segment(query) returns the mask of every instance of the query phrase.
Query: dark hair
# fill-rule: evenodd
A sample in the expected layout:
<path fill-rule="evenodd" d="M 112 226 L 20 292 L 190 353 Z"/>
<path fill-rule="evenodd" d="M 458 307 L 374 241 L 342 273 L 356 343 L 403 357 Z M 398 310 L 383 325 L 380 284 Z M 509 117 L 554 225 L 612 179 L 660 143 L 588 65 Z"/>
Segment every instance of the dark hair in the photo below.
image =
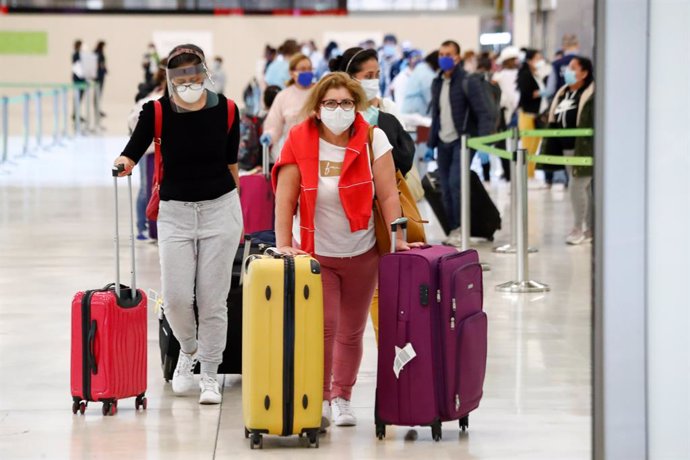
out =
<path fill-rule="evenodd" d="M 98 53 L 102 53 L 105 45 L 105 41 L 102 41 L 102 40 L 98 42 L 94 50 L 94 52 Z"/>
<path fill-rule="evenodd" d="M 450 40 L 445 40 L 441 45 L 441 47 L 446 47 L 451 46 L 455 48 L 457 55 L 460 55 L 461 51 L 461 47 L 460 46 L 456 41 Z"/>
<path fill-rule="evenodd" d="M 338 47 L 337 43 L 334 41 L 330 41 L 324 50 L 324 59 L 329 61 L 332 51 Z"/>
<path fill-rule="evenodd" d="M 266 109 L 270 109 L 273 104 L 274 100 L 277 95 L 281 90 L 281 87 L 274 85 L 272 85 L 267 87 L 264 91 L 263 100 Z"/>
<path fill-rule="evenodd" d="M 288 39 L 279 47 L 278 52 L 285 56 L 291 56 L 295 54 L 301 50 L 296 40 L 292 39 Z"/>
<path fill-rule="evenodd" d="M 74 43 L 74 49 L 75 51 L 79 51 L 82 45 L 82 41 L 80 40 L 76 40 Z"/>
<path fill-rule="evenodd" d="M 438 54 L 439 54 L 438 50 L 435 50 L 427 55 L 424 60 L 432 69 L 436 72 L 440 69 L 438 61 Z"/>
<path fill-rule="evenodd" d="M 477 62 L 477 70 L 483 70 L 490 71 L 492 68 L 492 60 L 488 53 L 484 52 L 478 57 Z"/>
<path fill-rule="evenodd" d="M 594 82 L 593 64 L 590 58 L 580 56 L 576 56 L 571 59 L 577 61 L 579 65 L 582 70 L 587 72 L 587 76 L 584 81 L 584 88 L 588 87 L 590 84 Z"/>
<path fill-rule="evenodd" d="M 525 55 L 525 56 L 520 72 L 530 72 L 531 74 L 531 69 L 529 65 L 529 61 L 530 61 L 538 54 L 542 52 L 540 51 L 535 49 L 528 48 L 524 49 Z"/>
<path fill-rule="evenodd" d="M 178 68 L 184 65 L 197 65 L 202 63 L 202 59 L 198 56 L 194 54 L 188 53 L 184 53 L 173 58 L 169 60 L 167 68 L 172 69 Z M 197 52 L 203 57 L 205 58 L 203 51 L 200 47 L 192 44 L 186 44 L 182 45 L 179 45 L 174 48 L 173 49 L 170 54 L 171 55 L 180 49 L 187 48 Z"/>
<path fill-rule="evenodd" d="M 356 74 L 361 70 L 364 63 L 372 59 L 378 60 L 378 55 L 376 50 L 366 49 L 359 47 L 356 47 L 347 49 L 342 55 L 330 60 L 329 65 L 329 69 L 331 72 L 342 71 L 347 73 L 352 76 Z"/>

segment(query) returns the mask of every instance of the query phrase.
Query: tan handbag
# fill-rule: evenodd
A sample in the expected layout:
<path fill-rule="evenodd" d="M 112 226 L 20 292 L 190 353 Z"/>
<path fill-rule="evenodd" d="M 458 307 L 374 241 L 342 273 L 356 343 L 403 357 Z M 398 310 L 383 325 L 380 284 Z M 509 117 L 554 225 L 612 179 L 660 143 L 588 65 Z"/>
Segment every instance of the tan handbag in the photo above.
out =
<path fill-rule="evenodd" d="M 407 242 L 426 242 L 425 232 L 423 227 L 428 221 L 423 220 L 416 205 L 416 201 L 409 188 L 405 179 L 400 171 L 396 169 L 396 180 L 401 208 L 401 216 L 408 218 L 407 235 Z M 390 253 L 391 243 L 390 223 L 386 223 L 382 211 L 378 198 L 375 195 L 373 207 L 377 248 L 380 255 Z M 373 135 L 373 129 L 370 129 L 370 140 L 369 151 L 373 172 L 373 166 L 374 160 L 372 143 Z"/>

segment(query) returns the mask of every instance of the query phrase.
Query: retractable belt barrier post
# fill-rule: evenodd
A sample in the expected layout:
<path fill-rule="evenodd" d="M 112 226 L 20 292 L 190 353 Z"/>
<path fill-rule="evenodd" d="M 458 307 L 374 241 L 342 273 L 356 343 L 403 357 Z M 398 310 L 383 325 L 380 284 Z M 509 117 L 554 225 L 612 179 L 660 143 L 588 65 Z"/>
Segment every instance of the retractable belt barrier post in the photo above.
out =
<path fill-rule="evenodd" d="M 549 286 L 529 279 L 527 242 L 528 238 L 528 204 L 527 197 L 528 191 L 527 154 L 525 149 L 519 148 L 517 152 L 516 165 L 515 169 L 516 176 L 510 180 L 517 182 L 517 211 L 516 216 L 513 216 L 517 222 L 517 245 L 516 270 L 517 280 L 508 282 L 497 286 L 496 289 L 502 292 L 523 293 L 534 292 L 544 292 L 550 290 Z"/>
<path fill-rule="evenodd" d="M 41 90 L 35 91 L 36 111 L 36 129 L 35 133 L 36 137 L 36 147 L 39 151 L 42 147 L 42 141 L 43 119 L 43 106 L 42 108 L 43 100 L 43 94 Z"/>
<path fill-rule="evenodd" d="M 23 139 L 24 139 L 22 156 L 27 156 L 29 151 L 30 122 L 30 101 L 31 97 L 30 93 L 24 93 L 23 116 Z"/>
<path fill-rule="evenodd" d="M 80 94 L 81 88 L 74 86 L 72 88 L 73 93 L 74 109 L 73 113 L 74 121 L 74 128 L 75 136 L 80 136 L 82 128 L 81 117 L 81 99 Z"/>
<path fill-rule="evenodd" d="M 0 167 L 8 163 L 8 149 L 9 127 L 9 98 L 6 96 L 2 96 L 2 108 L 1 106 L 2 113 L 2 155 L 0 163 Z"/>
<path fill-rule="evenodd" d="M 468 140 L 469 136 L 463 134 L 461 138 L 460 161 L 460 214 L 461 236 L 461 250 L 464 251 L 470 249 L 471 223 L 471 167 L 470 150 L 468 146 Z M 483 271 L 490 271 L 490 265 L 486 263 L 481 263 Z"/>
<path fill-rule="evenodd" d="M 62 135 L 63 139 L 69 139 L 69 127 L 68 129 L 69 124 L 68 119 L 69 121 L 68 98 L 69 88 L 66 86 L 64 86 L 61 91 L 62 101 L 63 123 L 63 130 Z"/>
<path fill-rule="evenodd" d="M 56 88 L 51 91 L 53 98 L 53 145 L 60 145 L 60 121 L 59 123 L 60 111 L 59 101 L 60 95 L 60 90 Z"/>

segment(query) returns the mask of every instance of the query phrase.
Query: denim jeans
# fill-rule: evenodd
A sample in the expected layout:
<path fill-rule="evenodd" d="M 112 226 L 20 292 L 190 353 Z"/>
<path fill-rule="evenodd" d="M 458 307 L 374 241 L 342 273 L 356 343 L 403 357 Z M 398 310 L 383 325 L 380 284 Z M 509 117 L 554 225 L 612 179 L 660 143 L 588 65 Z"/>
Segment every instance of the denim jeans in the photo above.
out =
<path fill-rule="evenodd" d="M 437 155 L 438 170 L 442 193 L 443 204 L 451 227 L 453 229 L 460 227 L 460 139 L 448 144 L 439 141 Z"/>
<path fill-rule="evenodd" d="M 138 234 L 142 234 L 146 231 L 147 227 L 146 208 L 151 196 L 151 184 L 149 184 L 147 175 L 148 169 L 148 163 L 150 154 L 145 154 L 138 163 L 140 174 L 140 187 L 136 201 L 136 210 L 137 228 Z"/>

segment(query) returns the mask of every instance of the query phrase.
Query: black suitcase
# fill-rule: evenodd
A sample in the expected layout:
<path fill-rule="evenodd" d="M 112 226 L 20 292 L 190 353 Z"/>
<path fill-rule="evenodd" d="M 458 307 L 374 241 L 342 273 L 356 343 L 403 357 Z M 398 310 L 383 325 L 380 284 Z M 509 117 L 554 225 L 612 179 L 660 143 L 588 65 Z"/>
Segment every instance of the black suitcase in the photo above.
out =
<path fill-rule="evenodd" d="M 471 182 L 470 186 L 471 198 L 471 236 L 484 238 L 492 242 L 494 233 L 501 228 L 501 218 L 498 210 L 485 188 L 476 172 L 470 170 Z"/>
<path fill-rule="evenodd" d="M 231 286 L 227 301 L 228 311 L 228 326 L 226 347 L 223 354 L 223 360 L 217 373 L 224 374 L 241 374 L 242 364 L 242 286 L 240 282 L 243 260 L 249 255 L 262 253 L 265 248 L 275 244 L 275 237 L 267 234 L 270 232 L 262 232 L 258 235 L 245 237 L 245 243 L 240 246 L 235 257 L 233 268 Z M 180 344 L 174 335 L 162 308 L 159 318 L 159 341 L 163 374 L 166 381 L 171 381 L 178 360 L 180 349 Z M 198 363 L 193 373 L 200 374 L 200 364 Z M 198 311 L 195 303 L 194 307 L 195 317 L 198 322 Z M 250 240 L 248 252 L 244 250 Z"/>
<path fill-rule="evenodd" d="M 446 235 L 450 233 L 451 229 L 446 214 L 442 199 L 442 194 L 438 172 L 434 171 L 426 174 L 422 180 L 422 184 L 425 196 L 426 199 L 440 223 Z"/>
<path fill-rule="evenodd" d="M 470 172 L 471 180 L 470 186 L 471 194 L 471 236 L 484 238 L 492 242 L 494 233 L 501 228 L 501 219 L 500 214 L 477 174 L 473 171 Z M 447 236 L 451 230 L 443 204 L 439 177 L 437 172 L 433 171 L 426 174 L 422 181 L 425 197 L 439 221 Z"/>

